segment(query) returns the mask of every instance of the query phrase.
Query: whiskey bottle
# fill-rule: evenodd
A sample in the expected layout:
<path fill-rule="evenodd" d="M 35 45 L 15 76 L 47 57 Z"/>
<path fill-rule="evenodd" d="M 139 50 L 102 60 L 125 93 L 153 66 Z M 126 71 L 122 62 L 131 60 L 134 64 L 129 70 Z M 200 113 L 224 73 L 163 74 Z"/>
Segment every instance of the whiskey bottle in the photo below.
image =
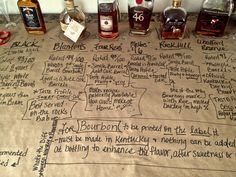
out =
<path fill-rule="evenodd" d="M 128 3 L 128 12 L 129 20 L 130 32 L 133 34 L 147 34 L 149 30 L 150 21 L 151 21 L 152 12 L 153 8 L 154 0 L 129 0 Z"/>
<path fill-rule="evenodd" d="M 119 35 L 118 30 L 118 15 L 119 17 L 118 10 L 118 4 L 117 0 L 97 0 L 98 8 L 98 33 L 101 38 L 115 38 Z"/>
<path fill-rule="evenodd" d="M 216 36 L 217 37 L 223 36 L 226 27 L 233 9 L 233 0 L 204 0 L 201 6 L 201 9 L 199 14 L 198 17 L 195 30 L 198 35 Z"/>
<path fill-rule="evenodd" d="M 80 24 L 80 25 L 84 26 L 84 29 L 81 35 L 85 32 L 86 28 L 86 26 L 85 19 L 86 21 L 85 15 L 79 6 L 75 6 L 74 4 L 74 0 L 64 0 L 65 2 L 65 6 L 66 8 L 61 12 L 60 17 L 60 23 L 62 31 L 66 31 L 67 28 L 71 21 L 74 20 Z"/>
<path fill-rule="evenodd" d="M 234 3 L 234 7 L 233 11 L 235 14 L 236 10 L 236 0 L 234 0 L 233 3 Z"/>
<path fill-rule="evenodd" d="M 43 17 L 39 3 L 37 0 L 18 0 L 17 4 L 22 18 L 26 29 L 28 33 L 37 34 L 44 34 L 46 31 L 45 23 Z"/>
<path fill-rule="evenodd" d="M 186 27 L 187 19 L 187 13 L 185 9 L 181 7 L 181 0 L 173 0 L 172 2 L 172 6 L 165 8 L 162 14 L 161 25 L 160 30 L 160 34 L 162 39 L 182 39 L 184 36 L 185 31 Z"/>

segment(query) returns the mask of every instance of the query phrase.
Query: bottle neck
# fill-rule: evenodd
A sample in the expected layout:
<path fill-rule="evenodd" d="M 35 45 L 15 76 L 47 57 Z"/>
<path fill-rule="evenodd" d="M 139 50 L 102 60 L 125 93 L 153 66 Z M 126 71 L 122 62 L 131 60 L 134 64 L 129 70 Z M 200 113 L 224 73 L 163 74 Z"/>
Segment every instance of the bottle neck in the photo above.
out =
<path fill-rule="evenodd" d="M 65 6 L 67 10 L 73 10 L 74 8 L 74 1 L 72 0 L 65 0 Z"/>
<path fill-rule="evenodd" d="M 176 8 L 181 7 L 181 0 L 173 0 L 172 5 L 172 6 Z"/>

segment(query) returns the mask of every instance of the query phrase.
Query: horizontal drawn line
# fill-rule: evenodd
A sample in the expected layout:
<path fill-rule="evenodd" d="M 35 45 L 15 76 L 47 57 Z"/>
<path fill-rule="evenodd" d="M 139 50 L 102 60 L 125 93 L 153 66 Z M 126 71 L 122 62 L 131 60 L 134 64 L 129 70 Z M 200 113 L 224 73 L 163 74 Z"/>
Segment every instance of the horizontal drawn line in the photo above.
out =
<path fill-rule="evenodd" d="M 118 121 L 121 121 L 126 119 L 143 120 L 163 121 L 168 121 L 181 122 L 185 122 L 200 123 L 204 124 L 219 125 L 232 127 L 236 127 L 236 123 L 235 125 L 231 124 L 218 123 L 212 122 L 201 121 L 191 120 L 175 119 L 165 119 L 155 118 L 151 118 L 145 117 L 147 118 L 133 117 L 109 117 L 109 119 L 118 119 Z M 75 118 L 73 119 L 69 118 L 57 119 L 60 120 L 100 120 L 107 119 L 107 117 L 99 117 L 101 118 L 95 117 L 90 117 L 89 119 L 86 117 L 82 117 L 80 118 Z"/>
<path fill-rule="evenodd" d="M 147 146 L 147 144 L 116 144 L 116 146 Z"/>
<path fill-rule="evenodd" d="M 89 50 L 82 50 L 76 51 L 76 49 L 72 49 L 74 50 L 54 50 L 50 52 L 59 52 L 68 51 L 74 53 L 78 53 L 79 51 L 79 54 L 83 53 L 84 52 L 89 52 Z M 81 52 L 81 53 L 80 53 L 80 52 Z"/>
<path fill-rule="evenodd" d="M 164 135 L 171 136 L 173 136 L 173 134 L 170 134 L 164 133 Z"/>
<path fill-rule="evenodd" d="M 75 50 L 77 49 L 72 49 L 74 50 L 56 50 L 51 52 L 66 52 L 64 51 L 73 52 L 79 52 L 77 51 Z M 79 50 L 80 53 L 81 52 L 89 52 L 86 50 L 87 51 L 84 50 Z"/>
<path fill-rule="evenodd" d="M 206 135 L 202 134 L 190 134 L 193 136 L 206 137 L 211 137 L 211 135 L 208 135 L 204 134 Z"/>
<path fill-rule="evenodd" d="M 167 49 L 158 49 L 156 50 L 164 51 L 173 50 L 171 51 L 175 50 L 177 51 L 180 50 L 189 50 L 194 51 L 192 49 L 184 48 L 176 48 L 172 49 L 174 48 L 170 49 L 169 48 Z"/>
<path fill-rule="evenodd" d="M 186 136 L 188 134 L 177 134 L 175 135 L 182 136 Z"/>
<path fill-rule="evenodd" d="M 95 50 L 93 51 L 100 52 L 121 52 L 123 51 L 117 50 Z"/>
<path fill-rule="evenodd" d="M 102 133 L 107 133 L 105 132 L 113 133 L 111 132 L 121 133 L 121 131 L 76 131 L 74 132 L 79 134 L 84 133 L 97 133 L 101 132 Z"/>
<path fill-rule="evenodd" d="M 128 163 L 91 163 L 87 162 L 89 163 L 45 163 L 48 165 L 62 165 L 60 166 L 69 165 L 118 165 L 135 166 L 152 167 L 158 168 L 175 169 L 184 170 L 188 170 L 205 171 L 222 172 L 229 172 L 236 173 L 236 170 L 232 170 L 218 169 L 196 168 L 181 167 L 167 166 L 155 165 L 149 164 L 151 165 L 144 164 L 134 163 L 136 164 Z"/>
<path fill-rule="evenodd" d="M 10 50 L 18 49 L 22 49 L 35 48 L 42 48 L 42 46 L 35 46 L 23 47 L 19 47 L 21 46 L 17 47 L 10 48 Z"/>

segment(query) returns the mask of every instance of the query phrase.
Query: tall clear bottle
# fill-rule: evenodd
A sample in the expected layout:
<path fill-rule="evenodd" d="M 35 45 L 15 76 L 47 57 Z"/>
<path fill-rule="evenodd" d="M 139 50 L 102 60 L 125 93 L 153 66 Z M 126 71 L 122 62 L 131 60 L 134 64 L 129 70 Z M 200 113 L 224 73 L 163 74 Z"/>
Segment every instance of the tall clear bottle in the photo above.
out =
<path fill-rule="evenodd" d="M 118 15 L 119 17 L 118 10 L 118 0 L 97 0 L 98 10 L 98 33 L 101 38 L 115 38 L 119 35 L 118 30 Z"/>
<path fill-rule="evenodd" d="M 64 0 L 65 2 L 65 9 L 61 12 L 60 17 L 60 23 L 62 31 L 65 31 L 70 23 L 72 19 L 74 20 L 83 26 L 84 26 L 84 30 L 82 34 L 81 35 L 85 32 L 86 26 L 86 22 L 85 24 L 86 19 L 85 15 L 79 6 L 75 6 L 74 4 L 74 0 Z"/>
<path fill-rule="evenodd" d="M 162 14 L 161 25 L 160 30 L 161 38 L 164 39 L 182 39 L 184 36 L 185 31 L 186 27 L 187 19 L 187 13 L 185 9 L 181 7 L 181 0 L 173 0 L 172 2 L 172 6 L 165 8 Z"/>
<path fill-rule="evenodd" d="M 129 20 L 130 32 L 133 34 L 147 34 L 149 30 L 149 27 L 153 10 L 154 0 L 129 0 L 128 3 L 128 12 Z"/>
<path fill-rule="evenodd" d="M 216 36 L 217 37 L 223 36 L 226 27 L 229 20 L 231 14 L 233 10 L 233 6 L 234 6 L 233 0 L 203 0 L 201 7 L 200 13 L 199 13 L 197 21 L 195 30 L 198 35 Z"/>
<path fill-rule="evenodd" d="M 37 34 L 43 34 L 47 31 L 46 30 L 44 19 L 41 10 L 39 2 L 36 0 L 18 0 L 17 4 L 22 18 L 26 29 L 28 33 Z"/>

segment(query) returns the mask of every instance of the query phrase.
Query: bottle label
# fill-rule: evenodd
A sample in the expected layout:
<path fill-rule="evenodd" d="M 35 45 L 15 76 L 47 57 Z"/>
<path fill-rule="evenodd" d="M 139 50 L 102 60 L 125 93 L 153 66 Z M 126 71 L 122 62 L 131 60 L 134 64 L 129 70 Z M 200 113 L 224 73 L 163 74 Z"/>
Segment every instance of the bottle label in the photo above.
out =
<path fill-rule="evenodd" d="M 25 22 L 26 27 L 33 28 L 37 28 L 41 27 L 39 18 L 37 12 L 36 8 L 32 7 L 20 7 L 20 8 L 24 22 Z"/>
<path fill-rule="evenodd" d="M 130 26 L 131 30 L 148 30 L 152 14 L 152 10 L 144 7 L 138 6 L 134 7 L 131 7 L 133 8 L 128 7 L 129 21 Z"/>
<path fill-rule="evenodd" d="M 64 33 L 65 37 L 66 36 L 74 42 L 76 43 L 79 38 L 84 30 L 85 28 L 84 26 L 72 19 L 70 23 L 66 29 Z"/>
<path fill-rule="evenodd" d="M 100 19 L 100 26 L 102 31 L 112 31 L 113 29 L 113 20 L 112 16 L 102 16 L 101 14 Z"/>

